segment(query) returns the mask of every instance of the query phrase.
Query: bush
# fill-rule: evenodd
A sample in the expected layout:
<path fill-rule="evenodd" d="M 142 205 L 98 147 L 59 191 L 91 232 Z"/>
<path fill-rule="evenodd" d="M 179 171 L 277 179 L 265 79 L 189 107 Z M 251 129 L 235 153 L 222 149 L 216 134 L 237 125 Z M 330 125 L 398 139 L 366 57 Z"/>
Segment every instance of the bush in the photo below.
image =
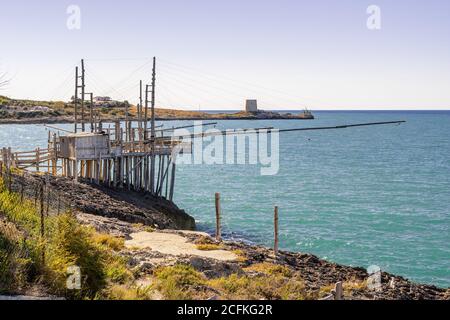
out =
<path fill-rule="evenodd" d="M 7 293 L 22 289 L 27 283 L 32 274 L 32 267 L 31 269 L 32 260 L 28 258 L 26 244 L 23 240 L 23 238 L 16 228 L 11 225 L 0 220 L 0 293 Z"/>
<path fill-rule="evenodd" d="M 5 110 L 0 110 L 0 119 L 5 119 L 9 117 L 9 113 Z"/>
<path fill-rule="evenodd" d="M 196 247 L 198 250 L 207 251 L 218 250 L 222 248 L 220 245 L 216 244 L 197 244 Z"/>
<path fill-rule="evenodd" d="M 188 300 L 193 299 L 198 292 L 199 287 L 204 286 L 206 279 L 202 274 L 194 270 L 192 266 L 184 265 L 179 264 L 172 267 L 163 267 L 155 270 L 155 275 L 158 282 L 156 287 L 168 300 Z"/>
<path fill-rule="evenodd" d="M 68 213 L 55 216 L 48 216 L 45 220 L 45 235 L 42 239 L 40 232 L 40 217 L 33 202 L 26 200 L 21 202 L 19 196 L 6 190 L 0 177 L 0 211 L 9 221 L 13 221 L 16 226 L 26 234 L 25 238 L 15 244 L 8 238 L 4 236 L 5 232 L 0 232 L 0 280 L 11 278 L 12 274 L 22 279 L 31 277 L 23 270 L 22 266 L 34 271 L 43 281 L 54 294 L 61 295 L 71 298 L 95 298 L 110 285 L 123 283 L 133 280 L 133 275 L 127 268 L 127 261 L 114 252 L 123 249 L 123 240 L 107 235 L 99 234 L 89 227 L 81 225 L 72 214 Z M 82 286 L 81 290 L 70 291 L 66 288 L 67 272 L 69 266 L 80 266 L 82 277 Z M 23 257 L 19 254 L 24 251 L 28 252 L 27 256 Z M 10 256 L 12 252 L 17 256 Z M 44 253 L 45 260 L 42 259 Z"/>
<path fill-rule="evenodd" d="M 221 292 L 223 297 L 227 299 L 236 300 L 248 299 L 253 300 L 265 299 L 266 300 L 302 300 L 310 298 L 306 290 L 304 283 L 301 278 L 297 275 L 290 277 L 286 277 L 281 274 L 277 274 L 254 276 L 255 277 L 243 276 L 233 274 L 229 276 L 211 280 L 209 280 L 208 284 L 217 290 Z"/>

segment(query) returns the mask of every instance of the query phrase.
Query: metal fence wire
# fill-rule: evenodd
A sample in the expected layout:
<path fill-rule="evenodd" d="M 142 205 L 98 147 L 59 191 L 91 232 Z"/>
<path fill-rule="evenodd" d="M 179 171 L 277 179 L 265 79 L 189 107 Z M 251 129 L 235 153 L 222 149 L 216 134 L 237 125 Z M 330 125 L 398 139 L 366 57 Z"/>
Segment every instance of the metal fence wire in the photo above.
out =
<path fill-rule="evenodd" d="M 46 220 L 49 216 L 53 216 L 68 212 L 73 213 L 73 206 L 65 200 L 63 194 L 51 187 L 49 175 L 31 174 L 25 171 L 6 167 L 0 163 L 0 194 L 4 194 L 0 199 L 0 293 L 5 292 L 11 292 L 11 287 L 20 290 L 20 285 L 23 281 L 22 277 L 33 273 L 34 266 L 30 263 L 26 263 L 30 258 L 32 253 L 28 250 L 27 241 L 41 241 L 45 244 L 47 239 L 52 237 L 50 230 L 46 230 Z M 18 208 L 30 208 L 32 213 L 36 215 L 38 237 L 28 234 L 17 222 L 14 214 L 9 216 L 5 210 L 10 210 L 11 206 Z M 45 264 L 45 246 L 40 251 L 39 263 Z M 8 196 L 11 192 L 14 196 Z"/>
<path fill-rule="evenodd" d="M 44 215 L 57 214 L 73 210 L 73 206 L 69 202 L 65 200 L 63 194 L 59 191 L 51 187 L 50 181 L 50 177 L 48 174 L 42 175 L 32 174 L 26 171 L 20 171 L 8 168 L 2 170 L 0 167 L 0 178 L 3 182 L 3 187 L 7 189 L 10 192 L 15 193 L 19 196 L 21 203 L 25 200 L 32 200 L 39 212 L 42 209 Z"/>

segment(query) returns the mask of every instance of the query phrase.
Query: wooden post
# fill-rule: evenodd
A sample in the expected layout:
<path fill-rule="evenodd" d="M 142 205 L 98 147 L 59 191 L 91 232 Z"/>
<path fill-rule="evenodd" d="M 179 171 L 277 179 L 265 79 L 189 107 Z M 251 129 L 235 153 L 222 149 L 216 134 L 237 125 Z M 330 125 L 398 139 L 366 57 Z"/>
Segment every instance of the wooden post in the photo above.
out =
<path fill-rule="evenodd" d="M 50 141 L 51 143 L 51 138 L 50 131 L 48 131 L 48 137 L 47 154 L 47 173 L 50 173 L 50 168 L 51 158 L 51 146 Z"/>
<path fill-rule="evenodd" d="M 334 297 L 334 300 L 343 300 L 343 286 L 342 282 L 337 282 L 335 285 L 335 287 L 333 291 L 332 289 L 332 293 Z"/>
<path fill-rule="evenodd" d="M 40 162 L 40 149 L 38 146 L 36 149 L 36 171 L 39 172 L 40 170 L 39 164 Z"/>
<path fill-rule="evenodd" d="M 58 160 L 57 149 L 56 134 L 54 134 L 53 137 L 53 162 L 52 173 L 55 177 L 57 173 L 57 164 Z"/>
<path fill-rule="evenodd" d="M 172 160 L 172 165 L 171 180 L 170 184 L 169 199 L 171 201 L 173 201 L 174 187 L 175 181 L 176 165 L 175 160 L 175 156 Z"/>
<path fill-rule="evenodd" d="M 78 180 L 78 162 L 75 158 L 75 160 L 73 160 L 73 173 L 74 177 L 73 177 L 75 182 L 79 181 Z"/>
<path fill-rule="evenodd" d="M 78 78 L 79 80 L 78 71 L 78 65 L 75 70 L 75 87 L 74 106 L 74 132 L 77 133 L 77 129 L 78 111 Z"/>
<path fill-rule="evenodd" d="M 42 239 L 44 239 L 45 233 L 45 225 L 44 221 L 45 217 L 44 216 L 44 187 L 42 182 L 41 181 L 40 190 L 40 234 Z M 42 262 L 44 265 L 45 259 L 45 248 L 43 248 L 42 251 Z"/>
<path fill-rule="evenodd" d="M 220 204 L 220 193 L 216 193 L 215 195 L 215 199 L 216 217 L 216 234 L 215 236 L 217 241 L 220 241 L 221 239 L 221 219 L 220 215 L 221 211 Z"/>
<path fill-rule="evenodd" d="M 138 109 L 138 135 L 139 135 L 138 139 L 140 142 L 143 138 L 142 136 L 141 138 L 142 126 L 142 109 L 143 105 L 142 92 L 142 86 L 143 84 L 141 79 L 140 82 L 140 93 Z M 134 138 L 133 139 L 134 141 Z"/>
<path fill-rule="evenodd" d="M 155 166 L 155 95 L 156 73 L 156 59 L 154 56 L 153 60 L 152 81 L 152 86 L 151 84 L 152 89 L 151 92 L 152 96 L 151 103 L 151 153 L 150 174 L 151 192 L 154 193 Z"/>
<path fill-rule="evenodd" d="M 94 109 L 93 100 L 93 93 L 90 93 L 90 118 L 91 132 L 94 132 L 95 130 L 94 124 L 93 107 Z"/>
<path fill-rule="evenodd" d="M 57 213 L 59 216 L 60 212 L 61 202 L 60 193 L 58 192 L 57 207 Z"/>
<path fill-rule="evenodd" d="M 151 94 L 152 92 L 151 109 L 151 137 L 153 142 L 153 146 L 154 148 L 155 130 L 155 92 L 156 72 L 156 57 L 154 57 L 153 60 L 152 80 L 152 86 L 151 84 L 152 89 Z"/>
<path fill-rule="evenodd" d="M 82 73 L 81 76 L 81 118 L 82 132 L 86 131 L 85 130 L 85 123 L 84 112 L 85 88 L 85 74 L 84 59 L 82 59 L 81 62 Z"/>
<path fill-rule="evenodd" d="M 277 255 L 278 255 L 278 247 L 279 243 L 278 234 L 278 208 L 279 207 L 275 206 L 274 213 L 274 254 Z"/>

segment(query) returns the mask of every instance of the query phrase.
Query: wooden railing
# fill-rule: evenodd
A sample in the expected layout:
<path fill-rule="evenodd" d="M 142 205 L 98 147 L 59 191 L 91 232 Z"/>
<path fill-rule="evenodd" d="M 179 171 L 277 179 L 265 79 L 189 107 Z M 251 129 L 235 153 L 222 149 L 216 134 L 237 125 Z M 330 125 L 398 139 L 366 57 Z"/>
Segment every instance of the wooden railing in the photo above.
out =
<path fill-rule="evenodd" d="M 2 148 L 1 153 L 0 161 L 4 166 L 9 167 L 24 169 L 34 168 L 36 171 L 40 171 L 43 166 L 47 163 L 47 167 L 50 167 L 50 162 L 56 159 L 54 150 L 52 149 L 37 148 L 32 151 L 12 152 L 10 148 Z"/>

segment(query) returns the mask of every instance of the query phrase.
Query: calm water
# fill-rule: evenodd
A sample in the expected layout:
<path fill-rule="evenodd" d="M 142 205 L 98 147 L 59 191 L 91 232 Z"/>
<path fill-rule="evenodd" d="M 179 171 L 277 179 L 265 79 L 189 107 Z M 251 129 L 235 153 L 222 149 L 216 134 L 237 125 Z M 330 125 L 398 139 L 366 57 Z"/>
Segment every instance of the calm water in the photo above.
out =
<path fill-rule="evenodd" d="M 272 245 L 273 205 L 280 207 L 280 242 L 283 249 L 308 252 L 339 263 L 365 267 L 376 265 L 387 271 L 404 276 L 415 281 L 449 287 L 450 281 L 450 112 L 316 112 L 317 121 L 220 121 L 218 129 L 272 126 L 282 128 L 393 120 L 407 120 L 406 124 L 399 126 L 381 126 L 329 131 L 280 133 L 280 170 L 276 176 L 260 176 L 259 166 L 239 165 L 178 165 L 175 202 L 195 217 L 201 229 L 211 231 L 214 224 L 214 192 L 220 192 L 222 196 L 223 222 L 228 237 L 239 238 L 266 245 Z M 0 129 L 0 144 L 23 149 L 46 144 L 47 130 L 41 125 L 2 125 Z M 186 121 L 165 122 L 166 126 L 190 123 Z"/>

